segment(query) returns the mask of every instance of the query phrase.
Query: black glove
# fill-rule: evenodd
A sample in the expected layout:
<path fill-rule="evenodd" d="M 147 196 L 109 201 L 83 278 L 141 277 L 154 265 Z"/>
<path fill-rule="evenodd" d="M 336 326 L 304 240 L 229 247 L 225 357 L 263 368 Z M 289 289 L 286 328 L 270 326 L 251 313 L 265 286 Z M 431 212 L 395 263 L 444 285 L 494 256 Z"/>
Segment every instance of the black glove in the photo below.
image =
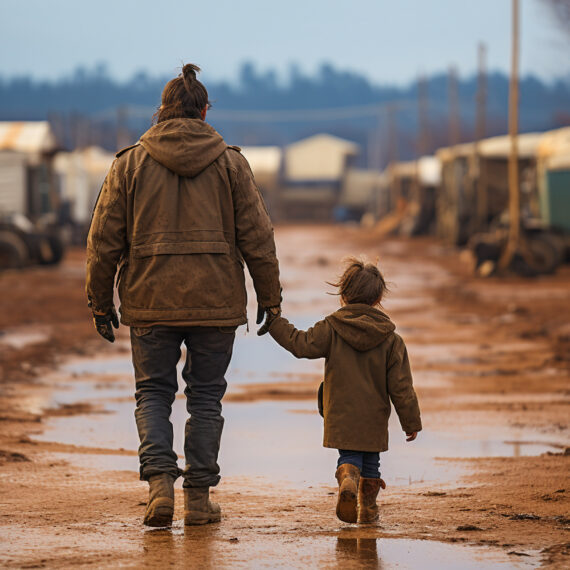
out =
<path fill-rule="evenodd" d="M 269 330 L 271 323 L 277 318 L 281 315 L 281 306 L 276 306 L 263 309 L 264 308 L 258 307 L 257 321 L 255 323 L 260 324 L 263 320 L 265 314 L 265 321 L 262 326 L 258 329 L 257 334 L 259 336 L 266 334 Z"/>
<path fill-rule="evenodd" d="M 262 305 L 258 304 L 256 320 L 256 324 L 258 325 L 262 323 L 264 319 L 265 313 L 265 309 Z"/>
<path fill-rule="evenodd" d="M 117 329 L 119 328 L 119 320 L 116 312 L 114 308 L 113 308 L 104 315 L 93 314 L 93 320 L 97 331 L 103 338 L 112 343 L 115 341 L 115 337 L 112 326 Z"/>

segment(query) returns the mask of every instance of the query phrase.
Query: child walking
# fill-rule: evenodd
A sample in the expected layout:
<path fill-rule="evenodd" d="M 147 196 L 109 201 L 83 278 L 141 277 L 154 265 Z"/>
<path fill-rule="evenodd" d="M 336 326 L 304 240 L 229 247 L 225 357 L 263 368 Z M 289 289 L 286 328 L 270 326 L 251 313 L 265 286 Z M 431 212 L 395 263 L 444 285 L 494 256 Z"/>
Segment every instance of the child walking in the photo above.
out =
<path fill-rule="evenodd" d="M 406 348 L 389 317 L 378 308 L 386 291 L 386 285 L 380 270 L 374 265 L 352 257 L 338 283 L 332 283 L 338 290 L 342 307 L 306 331 L 298 330 L 283 317 L 276 317 L 270 324 L 269 332 L 278 343 L 298 358 L 325 358 L 324 386 L 323 390 L 324 446 L 339 449 L 339 456 L 336 475 L 339 486 L 336 514 L 341 521 L 352 523 L 372 523 L 379 519 L 376 499 L 380 488 L 385 488 L 379 469 L 379 453 L 388 450 L 388 420 L 393 403 L 408 441 L 413 441 L 422 428 L 418 401 L 414 390 Z"/>

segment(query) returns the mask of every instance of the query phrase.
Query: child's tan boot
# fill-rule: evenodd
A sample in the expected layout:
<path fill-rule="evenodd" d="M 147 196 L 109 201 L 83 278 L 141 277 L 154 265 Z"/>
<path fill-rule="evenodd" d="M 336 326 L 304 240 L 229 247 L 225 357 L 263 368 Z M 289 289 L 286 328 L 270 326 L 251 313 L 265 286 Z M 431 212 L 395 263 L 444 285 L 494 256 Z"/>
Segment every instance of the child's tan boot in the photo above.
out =
<path fill-rule="evenodd" d="M 156 527 L 164 527 L 171 526 L 174 512 L 174 478 L 168 474 L 164 473 L 149 477 L 149 497 L 143 523 L 147 526 Z"/>
<path fill-rule="evenodd" d="M 217 522 L 221 521 L 221 509 L 219 505 L 209 500 L 209 487 L 197 487 L 193 488 L 184 488 L 184 525 L 200 525 Z"/>
<path fill-rule="evenodd" d="M 382 479 L 378 478 L 367 478 L 361 477 L 360 481 L 358 497 L 358 523 L 375 523 L 379 518 L 378 507 L 376 501 L 380 488 L 385 489 L 386 485 Z"/>
<path fill-rule="evenodd" d="M 356 466 L 346 463 L 337 468 L 335 475 L 339 485 L 338 497 L 336 511 L 337 517 L 344 522 L 353 523 L 357 523 L 357 499 L 360 475 L 360 471 Z"/>

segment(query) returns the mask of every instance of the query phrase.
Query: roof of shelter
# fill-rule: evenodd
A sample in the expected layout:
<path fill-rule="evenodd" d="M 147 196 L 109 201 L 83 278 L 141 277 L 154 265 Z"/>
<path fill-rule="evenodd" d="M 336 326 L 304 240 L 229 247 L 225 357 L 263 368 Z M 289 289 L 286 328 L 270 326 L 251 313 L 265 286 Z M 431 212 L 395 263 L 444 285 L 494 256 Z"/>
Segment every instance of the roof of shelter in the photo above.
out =
<path fill-rule="evenodd" d="M 308 181 L 339 181 L 344 173 L 347 157 L 358 154 L 360 147 L 356 143 L 328 134 L 318 134 L 288 145 L 285 150 L 285 179 L 295 182 Z"/>
<path fill-rule="evenodd" d="M 277 146 L 246 146 L 241 148 L 242 153 L 249 163 L 254 174 L 261 172 L 271 174 L 277 174 L 281 165 L 282 149 Z"/>
<path fill-rule="evenodd" d="M 8 150 L 27 153 L 38 153 L 49 152 L 55 150 L 57 146 L 56 141 L 48 121 L 38 121 L 36 122 L 0 122 L 0 150 Z"/>

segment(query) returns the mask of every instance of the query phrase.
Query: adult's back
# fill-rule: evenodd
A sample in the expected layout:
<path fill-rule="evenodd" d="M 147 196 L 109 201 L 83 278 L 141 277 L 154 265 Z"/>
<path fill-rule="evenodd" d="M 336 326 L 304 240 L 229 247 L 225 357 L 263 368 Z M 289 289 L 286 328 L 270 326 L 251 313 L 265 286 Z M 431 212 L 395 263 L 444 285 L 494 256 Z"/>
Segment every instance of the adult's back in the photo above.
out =
<path fill-rule="evenodd" d="M 264 307 L 279 305 L 280 297 L 277 262 L 271 224 L 247 162 L 236 147 L 228 146 L 217 132 L 201 119 L 177 118 L 160 122 L 145 133 L 137 144 L 119 152 L 107 179 L 93 218 L 89 244 L 87 292 L 103 311 L 112 301 L 110 276 L 115 265 L 120 264 L 118 279 L 122 324 L 139 326 L 149 323 L 196 325 L 239 325 L 246 322 L 246 298 L 243 267 L 244 259 L 253 278 L 259 302 Z M 102 264 L 108 266 L 108 271 L 99 271 Z"/>

